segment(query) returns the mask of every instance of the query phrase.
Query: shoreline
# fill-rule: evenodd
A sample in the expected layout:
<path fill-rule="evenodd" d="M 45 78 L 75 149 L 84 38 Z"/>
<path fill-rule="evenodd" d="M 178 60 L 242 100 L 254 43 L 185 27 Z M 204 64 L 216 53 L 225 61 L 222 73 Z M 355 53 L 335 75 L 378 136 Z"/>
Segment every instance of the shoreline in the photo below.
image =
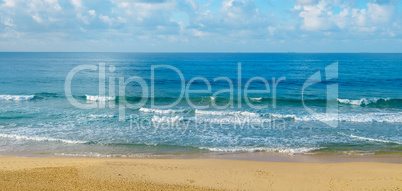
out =
<path fill-rule="evenodd" d="M 84 154 L 47 154 L 21 153 L 17 154 L 3 153 L 0 152 L 0 157 L 10 157 L 33 158 L 66 158 L 111 159 L 214 159 L 233 160 L 248 161 L 271 162 L 282 162 L 305 163 L 334 163 L 357 162 L 368 162 L 387 163 L 402 164 L 402 156 L 398 154 L 361 155 L 355 154 L 331 154 L 301 153 L 289 153 L 267 152 L 248 152 L 214 153 L 189 153 L 167 154 L 146 154 L 124 155 L 117 154 L 103 155 L 92 153 L 94 155 Z"/>
<path fill-rule="evenodd" d="M 398 190 L 402 185 L 402 164 L 391 163 L 365 162 L 324 163 L 284 162 L 271 162 L 217 159 L 134 159 L 112 158 L 86 158 L 50 157 L 34 158 L 12 157 L 0 157 L 0 189 L 13 190 L 17 189 L 44 190 L 71 190 L 92 189 L 109 190 L 126 189 L 149 190 L 268 190 L 296 189 L 301 190 L 326 190 L 331 189 L 340 190 L 379 189 Z"/>

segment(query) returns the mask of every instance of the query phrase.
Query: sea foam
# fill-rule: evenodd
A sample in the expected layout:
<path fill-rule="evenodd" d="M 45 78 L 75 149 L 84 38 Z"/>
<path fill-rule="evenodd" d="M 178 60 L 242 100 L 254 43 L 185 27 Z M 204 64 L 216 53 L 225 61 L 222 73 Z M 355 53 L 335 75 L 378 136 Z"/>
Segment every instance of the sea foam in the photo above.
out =
<path fill-rule="evenodd" d="M 275 152 L 292 154 L 295 153 L 308 153 L 308 152 L 320 149 L 321 148 L 315 147 L 306 147 L 294 148 L 282 147 L 278 148 L 262 147 L 250 147 L 242 146 L 238 146 L 236 147 L 200 147 L 200 149 L 205 149 L 216 152 L 264 152 L 262 151 L 269 152 Z"/>
<path fill-rule="evenodd" d="M 235 115 L 248 116 L 252 116 L 256 117 L 260 116 L 260 114 L 246 111 L 222 111 L 214 110 L 216 111 L 204 110 L 197 110 L 199 109 L 195 110 L 195 114 L 204 115 L 215 115 L 219 116 L 226 115 Z"/>
<path fill-rule="evenodd" d="M 33 98 L 36 96 L 32 95 L 0 95 L 0 100 L 13 101 L 22 101 L 35 99 Z"/>
<path fill-rule="evenodd" d="M 351 135 L 353 134 L 349 135 L 342 133 L 338 133 L 338 134 L 351 137 L 352 138 L 363 140 L 375 142 L 389 143 L 398 144 L 402 144 L 402 143 L 394 141 L 390 141 L 386 140 L 377 139 L 365 137 L 353 135 Z"/>
<path fill-rule="evenodd" d="M 371 99 L 366 98 L 362 98 L 362 99 L 355 100 L 343 99 L 337 99 L 339 103 L 343 104 L 354 105 L 364 105 L 375 104 L 380 100 L 382 100 L 387 101 L 391 99 L 389 98 L 369 98 Z"/>
<path fill-rule="evenodd" d="M 118 116 L 114 115 L 110 115 L 102 114 L 97 115 L 93 114 L 90 114 L 89 117 L 92 118 L 96 118 L 94 119 L 99 118 L 115 118 Z"/>
<path fill-rule="evenodd" d="M 93 152 L 85 152 L 83 153 L 54 153 L 53 155 L 57 156 L 70 157 L 87 157 L 106 158 L 140 158 L 154 156 L 151 154 L 144 154 L 140 153 L 136 154 L 108 154 Z"/>
<path fill-rule="evenodd" d="M 38 141 L 55 142 L 59 142 L 71 144 L 80 144 L 87 143 L 84 141 L 79 141 L 63 139 L 50 138 L 46 137 L 38 137 L 32 136 L 32 137 L 20 135 L 6 134 L 0 134 L 0 137 L 7 138 L 15 139 L 20 140 L 25 140 Z"/>
<path fill-rule="evenodd" d="M 181 116 L 177 116 L 171 117 L 165 116 L 159 117 L 161 116 L 153 116 L 151 120 L 154 122 L 161 123 L 173 123 L 182 121 L 185 119 Z"/>
<path fill-rule="evenodd" d="M 146 113 L 150 113 L 163 114 L 167 114 L 182 113 L 186 111 L 184 110 L 175 110 L 169 109 L 165 110 L 155 109 L 144 108 L 140 108 L 139 111 Z"/>
<path fill-rule="evenodd" d="M 102 96 L 98 96 L 86 95 L 86 100 L 91 101 L 102 101 L 100 102 L 108 101 L 112 101 L 116 99 L 115 97 Z"/>
<path fill-rule="evenodd" d="M 327 113 L 329 114 L 325 114 L 303 115 L 283 115 L 277 114 L 279 115 L 271 114 L 278 117 L 280 117 L 278 118 L 289 116 L 290 118 L 294 118 L 295 121 L 324 121 L 328 122 L 332 121 L 349 122 L 353 122 L 368 123 L 372 122 L 385 123 L 402 123 L 402 115 L 399 113 L 363 113 L 365 114 L 357 113 L 347 113 L 337 114 Z"/>

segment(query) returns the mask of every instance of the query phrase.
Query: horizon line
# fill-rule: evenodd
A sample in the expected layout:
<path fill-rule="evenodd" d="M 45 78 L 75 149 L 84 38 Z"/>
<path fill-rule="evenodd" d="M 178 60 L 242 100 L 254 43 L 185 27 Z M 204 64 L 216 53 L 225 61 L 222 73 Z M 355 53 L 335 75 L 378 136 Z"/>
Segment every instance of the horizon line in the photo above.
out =
<path fill-rule="evenodd" d="M 402 52 L 297 52 L 293 51 L 285 52 L 237 52 L 233 51 L 223 52 L 205 52 L 201 51 L 197 52 L 189 52 L 179 51 L 175 52 L 163 51 L 157 51 L 153 52 L 151 51 L 147 52 L 147 51 L 142 52 L 138 51 L 139 52 L 131 51 L 133 52 L 127 51 L 76 51 L 0 51 L 0 53 L 146 53 L 162 53 L 160 54 L 167 53 L 165 54 L 172 53 L 184 53 L 182 54 L 189 53 L 207 53 L 211 54 L 216 53 L 218 54 L 223 53 L 228 53 L 237 54 L 235 53 L 243 54 L 252 53 L 271 54 L 269 53 L 276 54 L 365 54 L 363 53 L 370 54 L 401 54 Z"/>

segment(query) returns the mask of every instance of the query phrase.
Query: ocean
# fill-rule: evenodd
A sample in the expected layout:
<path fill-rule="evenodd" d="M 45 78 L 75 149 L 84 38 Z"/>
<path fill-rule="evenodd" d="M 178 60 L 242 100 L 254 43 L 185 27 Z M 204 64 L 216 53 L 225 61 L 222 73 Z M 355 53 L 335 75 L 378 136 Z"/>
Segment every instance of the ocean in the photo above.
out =
<path fill-rule="evenodd" d="M 160 155 L 201 154 L 213 154 L 247 152 L 271 152 L 309 154 L 350 154 L 355 155 L 402 154 L 402 54 L 344 53 L 145 53 L 0 53 L 0 155 L 36 155 L 118 157 L 134 157 Z"/>

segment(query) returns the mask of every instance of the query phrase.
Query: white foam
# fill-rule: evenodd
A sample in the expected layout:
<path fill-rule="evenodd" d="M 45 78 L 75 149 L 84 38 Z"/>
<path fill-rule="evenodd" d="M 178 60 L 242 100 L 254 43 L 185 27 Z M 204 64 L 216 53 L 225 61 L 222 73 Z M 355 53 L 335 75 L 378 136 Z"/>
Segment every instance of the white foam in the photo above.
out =
<path fill-rule="evenodd" d="M 200 149 L 205 149 L 216 152 L 263 152 L 261 151 L 270 152 L 275 152 L 292 154 L 295 153 L 306 153 L 314 150 L 321 149 L 317 147 L 313 147 L 309 148 L 307 147 L 293 148 L 286 148 L 288 147 L 280 148 L 260 147 L 250 147 L 238 146 L 236 147 L 200 147 Z"/>
<path fill-rule="evenodd" d="M 80 144 L 87 143 L 84 141 L 78 141 L 72 140 L 60 139 L 44 137 L 30 137 L 21 135 L 5 134 L 0 134 L 0 137 L 7 138 L 15 139 L 20 140 L 25 140 L 38 141 L 55 142 L 59 142 L 73 144 Z"/>
<path fill-rule="evenodd" d="M 173 123 L 181 121 L 185 120 L 184 119 L 182 116 L 177 116 L 171 117 L 165 116 L 159 117 L 161 116 L 153 116 L 152 119 L 153 122 L 162 123 Z"/>
<path fill-rule="evenodd" d="M 290 153 L 288 154 L 297 153 L 308 153 L 308 152 L 316 150 L 321 149 L 321 147 L 315 147 L 311 148 L 305 147 L 302 147 L 298 148 L 282 148 L 277 150 L 277 152 L 282 153 Z"/>
<path fill-rule="evenodd" d="M 297 118 L 296 115 L 286 114 L 287 115 L 277 114 L 270 114 L 272 117 L 277 118 L 284 119 L 288 118 L 295 119 Z"/>
<path fill-rule="evenodd" d="M 114 118 L 118 116 L 112 115 L 105 115 L 107 114 L 103 115 L 98 115 L 90 114 L 89 117 L 92 118 Z"/>
<path fill-rule="evenodd" d="M 187 119 L 196 123 L 201 123 L 220 124 L 241 124 L 245 125 L 250 124 L 259 124 L 261 125 L 272 122 L 272 120 L 267 118 L 254 117 L 242 116 L 232 116 L 212 117 L 205 117 L 197 116 L 195 117 Z"/>
<path fill-rule="evenodd" d="M 32 95 L 0 95 L 0 100 L 13 101 L 22 101 L 31 100 L 36 96 Z"/>
<path fill-rule="evenodd" d="M 256 117 L 260 116 L 260 114 L 246 111 L 241 111 L 243 112 L 239 112 L 239 115 L 246 116 L 252 116 Z"/>
<path fill-rule="evenodd" d="M 389 143 L 402 144 L 402 143 L 394 141 L 390 141 L 378 139 L 371 138 L 359 136 L 357 136 L 350 134 L 352 135 L 347 135 L 342 133 L 338 133 L 345 136 L 349 136 L 349 137 L 358 139 L 363 140 L 377 142 Z"/>
<path fill-rule="evenodd" d="M 250 100 L 257 101 L 263 100 L 262 99 L 262 97 L 257 97 L 259 98 L 250 98 Z"/>
<path fill-rule="evenodd" d="M 337 121 L 341 119 L 340 115 L 330 114 L 316 114 L 314 115 L 304 115 L 296 116 L 293 118 L 297 121 Z"/>
<path fill-rule="evenodd" d="M 215 115 L 219 116 L 228 115 L 235 115 L 248 116 L 252 116 L 256 117 L 260 116 L 260 114 L 246 111 L 216 111 L 198 110 L 199 109 L 195 110 L 195 114 L 204 115 Z"/>
<path fill-rule="evenodd" d="M 399 113 L 353 113 L 331 114 L 332 113 L 325 114 L 305 115 L 283 114 L 265 114 L 273 117 L 269 120 L 256 113 L 244 111 L 220 111 L 214 110 L 210 111 L 206 110 L 195 110 L 196 117 L 197 121 L 207 122 L 214 123 L 237 123 L 239 124 L 247 122 L 255 123 L 262 122 L 268 122 L 274 119 L 291 119 L 297 121 L 316 121 L 329 122 L 333 121 L 350 122 L 355 122 L 368 123 L 372 122 L 385 123 L 402 123 L 402 115 L 399 111 Z M 219 118 L 201 118 L 202 115 L 223 116 Z"/>
<path fill-rule="evenodd" d="M 116 99 L 115 97 L 110 97 L 106 96 L 102 97 L 104 96 L 98 96 L 86 95 L 86 99 L 89 101 L 102 101 L 100 102 L 108 101 L 112 101 Z"/>
<path fill-rule="evenodd" d="M 331 121 L 352 122 L 371 123 L 369 122 L 390 123 L 402 123 L 402 115 L 398 113 L 367 113 L 359 114 L 353 113 L 349 114 L 343 113 L 345 114 L 338 114 L 340 115 L 332 114 L 326 114 L 304 115 L 299 115 L 294 118 L 297 121 L 324 121 L 328 122 Z"/>
<path fill-rule="evenodd" d="M 339 103 L 353 105 L 366 105 L 374 103 L 377 103 L 378 100 L 384 100 L 386 101 L 391 99 L 389 98 L 374 98 L 366 99 L 368 98 L 364 98 L 357 100 L 341 99 L 337 99 Z"/>
<path fill-rule="evenodd" d="M 153 156 L 150 154 L 105 154 L 93 152 L 86 152 L 84 153 L 54 153 L 53 155 L 57 156 L 74 157 L 88 157 L 105 158 L 140 158 Z"/>
<path fill-rule="evenodd" d="M 164 114 L 171 114 L 178 113 L 182 113 L 186 110 L 170 110 L 172 109 L 165 110 L 153 109 L 145 108 L 141 108 L 138 110 L 145 113 L 149 113 Z"/>

